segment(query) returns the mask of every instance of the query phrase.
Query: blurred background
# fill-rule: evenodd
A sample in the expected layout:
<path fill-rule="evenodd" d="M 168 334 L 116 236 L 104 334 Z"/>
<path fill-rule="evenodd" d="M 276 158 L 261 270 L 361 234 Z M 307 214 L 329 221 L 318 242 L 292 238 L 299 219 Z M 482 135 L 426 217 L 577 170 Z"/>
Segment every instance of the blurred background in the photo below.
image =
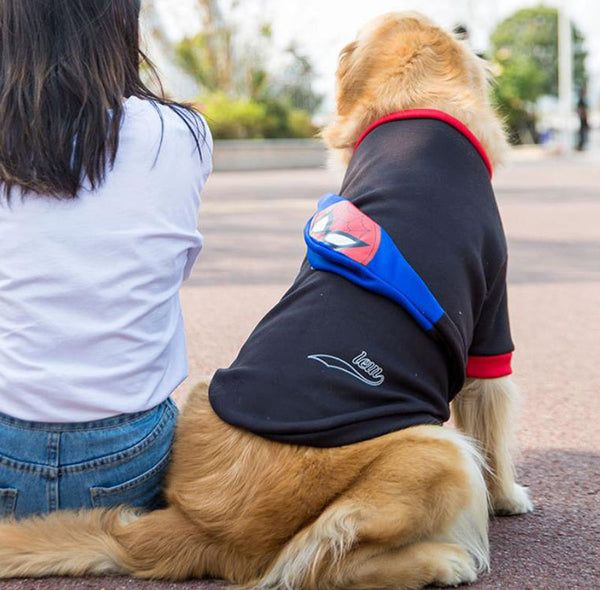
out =
<path fill-rule="evenodd" d="M 406 0 L 372 0 L 366 3 L 326 0 L 144 0 L 143 26 L 148 53 L 159 69 L 169 94 L 196 102 L 208 118 L 216 139 L 287 138 L 311 138 L 334 109 L 334 76 L 338 52 L 371 17 L 388 11 L 417 9 L 445 27 L 468 39 L 476 52 L 489 60 L 496 80 L 493 95 L 508 124 L 511 142 L 516 145 L 538 145 L 547 150 L 560 152 L 599 146 L 600 72 L 600 2 L 593 0 L 531 2 L 524 0 L 428 0 L 417 3 Z"/>

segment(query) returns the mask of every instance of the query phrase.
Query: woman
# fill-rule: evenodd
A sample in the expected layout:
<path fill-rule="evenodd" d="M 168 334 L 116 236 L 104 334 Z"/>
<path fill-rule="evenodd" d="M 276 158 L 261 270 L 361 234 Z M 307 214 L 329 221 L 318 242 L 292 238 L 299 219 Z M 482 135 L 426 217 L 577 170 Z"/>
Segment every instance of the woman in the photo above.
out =
<path fill-rule="evenodd" d="M 177 411 L 169 396 L 187 374 L 186 353 L 178 289 L 189 273 L 203 243 L 196 224 L 201 191 L 210 172 L 212 142 L 202 118 L 189 107 L 153 94 L 140 79 L 139 70 L 145 59 L 139 48 L 139 0 L 3 0 L 0 4 L 0 374 L 0 517 L 21 516 L 59 509 L 126 504 L 153 507 L 160 503 L 160 485 L 168 462 Z"/>

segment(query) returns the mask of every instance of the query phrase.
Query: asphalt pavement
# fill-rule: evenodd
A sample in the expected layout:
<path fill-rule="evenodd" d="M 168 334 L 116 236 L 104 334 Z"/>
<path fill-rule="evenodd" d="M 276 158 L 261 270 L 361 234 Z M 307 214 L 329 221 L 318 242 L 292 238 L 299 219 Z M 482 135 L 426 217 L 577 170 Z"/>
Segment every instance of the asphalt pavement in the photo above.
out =
<path fill-rule="evenodd" d="M 600 205 L 600 156 L 576 154 L 566 158 L 520 157 L 496 174 L 495 187 L 508 238 L 510 255 L 509 300 L 515 344 L 515 378 L 526 395 L 518 428 L 518 480 L 530 488 L 536 511 L 526 516 L 492 519 L 490 530 L 492 571 L 472 586 L 478 590 L 563 590 L 600 588 Z M 190 361 L 190 379 L 177 391 L 177 400 L 182 404 L 194 382 L 231 362 L 252 328 L 285 291 L 296 273 L 304 253 L 302 228 L 322 193 L 338 190 L 339 180 L 324 170 L 286 171 L 214 174 L 205 191 L 200 223 L 207 245 L 182 294 Z M 175 590 L 220 590 L 223 582 L 193 581 L 179 584 L 133 580 L 128 578 L 95 578 L 91 579 L 20 580 L 0 582 L 0 590 L 49 590 L 53 589 L 128 590 L 151 588 Z"/>

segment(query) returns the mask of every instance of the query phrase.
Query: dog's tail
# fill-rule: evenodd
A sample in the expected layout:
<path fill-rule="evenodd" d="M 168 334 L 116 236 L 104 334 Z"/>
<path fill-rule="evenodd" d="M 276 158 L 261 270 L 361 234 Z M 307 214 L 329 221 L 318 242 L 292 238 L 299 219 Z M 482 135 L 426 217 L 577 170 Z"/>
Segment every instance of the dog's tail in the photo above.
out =
<path fill-rule="evenodd" d="M 176 580 L 202 575 L 203 553 L 197 528 L 174 506 L 162 510 L 143 514 L 127 508 L 85 510 L 74 512 L 56 512 L 44 517 L 36 517 L 18 521 L 11 520 L 0 522 L 0 578 L 126 574 L 144 578 L 162 578 Z"/>

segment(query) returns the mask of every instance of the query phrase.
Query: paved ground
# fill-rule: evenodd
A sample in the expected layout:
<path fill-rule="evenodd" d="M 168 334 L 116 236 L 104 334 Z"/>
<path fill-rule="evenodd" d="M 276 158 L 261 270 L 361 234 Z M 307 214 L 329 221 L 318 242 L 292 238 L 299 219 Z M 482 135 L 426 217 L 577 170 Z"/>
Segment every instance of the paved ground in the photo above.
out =
<path fill-rule="evenodd" d="M 493 519 L 491 526 L 492 571 L 475 585 L 476 590 L 560 590 L 600 588 L 600 338 L 600 158 L 585 156 L 564 161 L 530 158 L 512 164 L 497 175 L 496 188 L 509 239 L 511 259 L 510 280 L 510 305 L 516 346 L 515 375 L 527 395 L 517 436 L 520 449 L 518 469 L 521 482 L 529 486 L 537 508 L 531 516 Z M 321 193 L 337 188 L 336 180 L 324 171 L 287 171 L 267 173 L 238 173 L 214 175 L 206 191 L 202 223 L 207 242 L 205 252 L 182 296 L 187 325 L 192 379 L 176 393 L 181 402 L 195 379 L 230 363 L 250 330 L 282 293 L 293 278 L 303 255 L 301 230 Z M 148 588 L 180 590 L 216 590 L 223 585 L 215 582 L 159 583 L 119 579 L 17 581 L 0 583 L 0 590 L 45 590 L 49 588 L 125 590 Z"/>

